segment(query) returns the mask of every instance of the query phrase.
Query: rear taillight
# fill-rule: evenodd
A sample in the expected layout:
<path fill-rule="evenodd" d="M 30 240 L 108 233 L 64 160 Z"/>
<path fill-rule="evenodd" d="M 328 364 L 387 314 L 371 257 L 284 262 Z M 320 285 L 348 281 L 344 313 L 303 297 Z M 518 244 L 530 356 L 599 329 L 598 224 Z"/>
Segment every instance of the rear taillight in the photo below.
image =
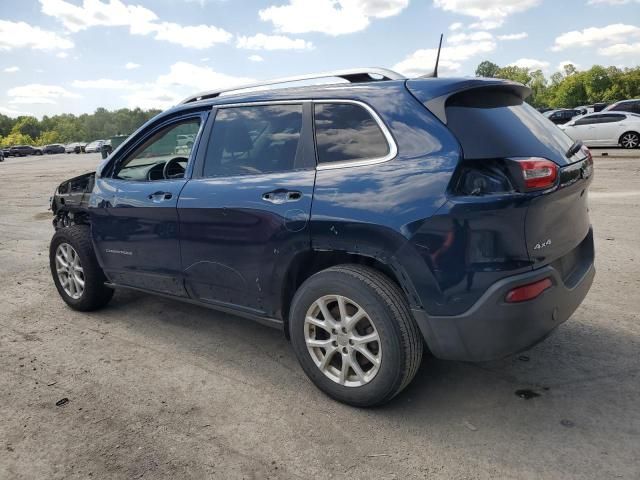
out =
<path fill-rule="evenodd" d="M 549 160 L 540 158 L 533 157 L 531 158 L 521 158 L 515 159 L 520 167 L 524 185 L 527 190 L 538 190 L 551 188 L 555 185 L 558 175 L 558 165 Z"/>
<path fill-rule="evenodd" d="M 545 279 L 529 284 L 515 288 L 508 292 L 504 300 L 508 303 L 516 303 L 531 300 L 539 296 L 546 290 L 552 286 L 552 282 L 550 278 L 545 278 Z"/>

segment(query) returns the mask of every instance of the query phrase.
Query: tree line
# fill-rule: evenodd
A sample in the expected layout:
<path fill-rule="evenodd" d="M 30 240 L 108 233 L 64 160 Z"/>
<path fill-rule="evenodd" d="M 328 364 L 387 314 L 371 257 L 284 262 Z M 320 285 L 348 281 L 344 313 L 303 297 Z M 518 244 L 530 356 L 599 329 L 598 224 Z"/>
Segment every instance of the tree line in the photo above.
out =
<path fill-rule="evenodd" d="M 94 113 L 81 115 L 65 114 L 50 116 L 45 116 L 40 120 L 32 116 L 21 116 L 13 118 L 0 114 L 0 146 L 5 147 L 24 144 L 40 146 L 55 143 L 60 143 L 64 144 L 77 141 L 89 142 L 94 140 L 105 139 L 118 134 L 130 134 L 148 120 L 161 112 L 155 109 L 147 110 L 126 108 L 110 111 L 99 107 Z"/>
<path fill-rule="evenodd" d="M 477 76 L 508 79 L 522 83 L 530 87 L 533 93 L 526 101 L 536 108 L 568 108 L 602 102 L 610 103 L 621 100 L 640 97 L 640 67 L 628 68 L 621 69 L 614 66 L 605 67 L 596 65 L 587 70 L 580 71 L 572 64 L 565 65 L 562 72 L 555 72 L 548 80 L 541 70 L 532 70 L 524 67 L 512 66 L 501 67 L 489 61 L 483 61 L 478 66 L 475 72 Z"/>

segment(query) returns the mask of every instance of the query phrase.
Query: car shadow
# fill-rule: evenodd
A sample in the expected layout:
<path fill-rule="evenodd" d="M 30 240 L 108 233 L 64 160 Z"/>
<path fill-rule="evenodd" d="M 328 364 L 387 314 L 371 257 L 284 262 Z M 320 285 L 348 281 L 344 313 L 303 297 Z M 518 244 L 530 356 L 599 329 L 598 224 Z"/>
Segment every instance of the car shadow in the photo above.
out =
<path fill-rule="evenodd" d="M 547 409 L 581 404 L 586 411 L 597 406 L 624 385 L 620 380 L 629 375 L 636 375 L 640 370 L 640 344 L 634 336 L 624 335 L 618 330 L 605 329 L 591 320 L 592 314 L 584 306 L 547 339 L 528 351 L 498 361 L 471 363 L 439 360 L 425 353 L 421 367 L 412 383 L 400 394 L 385 406 L 367 410 L 367 415 L 405 422 L 407 418 L 411 418 L 412 428 L 437 425 L 442 422 L 453 422 L 474 429 L 474 422 L 493 424 L 505 415 L 519 415 L 524 406 L 535 406 L 538 415 L 544 416 Z M 158 348 L 166 344 L 195 355 L 213 370 L 219 362 L 238 370 L 238 376 L 255 385 L 271 386 L 281 391 L 283 397 L 297 396 L 303 388 L 320 403 L 325 402 L 348 414 L 350 408 L 338 405 L 315 390 L 298 365 L 289 343 L 281 331 L 238 317 L 198 306 L 131 291 L 118 291 L 114 300 L 107 309 L 93 314 L 106 323 L 120 323 L 142 335 Z M 533 393 L 529 401 L 526 394 L 515 392 L 523 390 Z M 596 389 L 607 393 L 592 393 Z"/>

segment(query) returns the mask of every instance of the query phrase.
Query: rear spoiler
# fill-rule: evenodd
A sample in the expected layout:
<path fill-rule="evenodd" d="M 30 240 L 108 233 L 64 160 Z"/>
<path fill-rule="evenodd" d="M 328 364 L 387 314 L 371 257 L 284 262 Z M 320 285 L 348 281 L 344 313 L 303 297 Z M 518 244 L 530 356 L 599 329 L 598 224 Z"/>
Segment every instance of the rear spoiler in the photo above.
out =
<path fill-rule="evenodd" d="M 483 78 L 463 79 L 442 79 L 414 79 L 406 81 L 406 85 L 410 92 L 421 102 L 439 119 L 445 124 L 447 123 L 445 106 L 448 100 L 455 95 L 476 90 L 480 93 L 483 91 L 494 91 L 498 90 L 505 93 L 510 93 L 524 100 L 531 94 L 531 89 L 522 84 L 508 80 Z"/>

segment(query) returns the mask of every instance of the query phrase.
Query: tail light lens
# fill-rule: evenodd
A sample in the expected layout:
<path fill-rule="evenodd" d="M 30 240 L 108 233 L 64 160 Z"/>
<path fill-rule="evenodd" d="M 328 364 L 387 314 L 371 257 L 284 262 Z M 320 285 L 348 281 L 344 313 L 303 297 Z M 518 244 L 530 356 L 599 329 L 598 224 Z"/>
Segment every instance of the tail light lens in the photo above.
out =
<path fill-rule="evenodd" d="M 520 167 L 526 190 L 535 190 L 548 189 L 555 185 L 558 175 L 558 165 L 551 161 L 546 159 L 532 157 L 532 158 L 516 159 Z"/>
<path fill-rule="evenodd" d="M 552 282 L 550 278 L 545 278 L 545 279 L 529 284 L 515 288 L 508 292 L 504 300 L 508 303 L 516 303 L 534 299 L 540 295 L 546 290 L 552 286 Z"/>

